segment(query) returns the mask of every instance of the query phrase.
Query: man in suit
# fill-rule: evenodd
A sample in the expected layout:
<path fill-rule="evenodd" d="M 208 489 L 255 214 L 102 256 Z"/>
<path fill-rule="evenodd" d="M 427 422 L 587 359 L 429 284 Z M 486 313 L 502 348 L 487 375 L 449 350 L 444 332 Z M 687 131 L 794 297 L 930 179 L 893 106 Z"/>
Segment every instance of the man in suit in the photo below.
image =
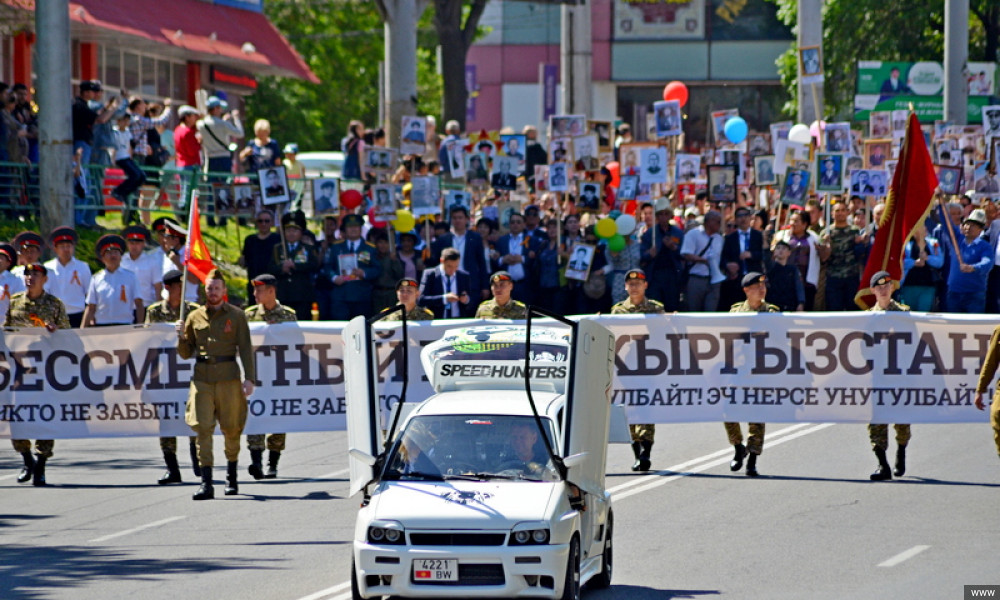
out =
<path fill-rule="evenodd" d="M 498 271 L 503 270 L 509 273 L 514 286 L 511 296 L 515 299 L 527 304 L 531 304 L 532 274 L 539 244 L 532 236 L 525 231 L 525 217 L 519 213 L 513 213 L 509 220 L 509 232 L 498 239 L 496 249 L 499 255 L 494 264 L 494 270 Z"/>
<path fill-rule="evenodd" d="M 881 97 L 912 93 L 906 82 L 900 80 L 900 70 L 897 66 L 890 69 L 890 78 L 884 81 L 880 89 L 880 93 Z"/>
<path fill-rule="evenodd" d="M 449 212 L 451 227 L 449 232 L 436 238 L 431 245 L 430 265 L 440 261 L 444 250 L 448 248 L 455 248 L 460 254 L 460 269 L 468 273 L 471 285 L 471 294 L 470 313 L 482 301 L 488 299 L 490 294 L 489 277 L 490 272 L 486 260 L 482 237 L 475 231 L 469 230 L 469 212 L 463 205 L 453 205 Z"/>
<path fill-rule="evenodd" d="M 740 207 L 735 210 L 736 229 L 725 236 L 721 257 L 721 268 L 727 278 L 721 285 L 719 307 L 731 306 L 746 299 L 741 283 L 743 276 L 751 272 L 763 272 L 763 236 L 761 232 L 752 228 L 752 210 L 747 207 Z"/>
<path fill-rule="evenodd" d="M 469 310 L 471 285 L 469 274 L 459 269 L 461 255 L 455 248 L 446 248 L 441 254 L 441 262 L 437 268 L 424 270 L 420 287 L 420 304 L 433 311 L 435 319 L 468 317 L 472 314 Z"/>

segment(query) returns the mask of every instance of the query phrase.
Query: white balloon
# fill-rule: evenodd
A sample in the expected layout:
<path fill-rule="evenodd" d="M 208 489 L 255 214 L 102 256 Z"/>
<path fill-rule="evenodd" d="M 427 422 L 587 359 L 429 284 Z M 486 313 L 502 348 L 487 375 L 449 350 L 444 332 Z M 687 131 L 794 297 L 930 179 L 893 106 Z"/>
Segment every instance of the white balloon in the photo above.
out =
<path fill-rule="evenodd" d="M 636 229 L 636 220 L 633 215 L 623 214 L 615 220 L 618 234 L 624 236 L 630 235 Z"/>
<path fill-rule="evenodd" d="M 791 141 L 802 144 L 809 144 L 811 140 L 811 133 L 808 126 L 800 123 L 795 125 L 789 130 L 788 139 Z"/>

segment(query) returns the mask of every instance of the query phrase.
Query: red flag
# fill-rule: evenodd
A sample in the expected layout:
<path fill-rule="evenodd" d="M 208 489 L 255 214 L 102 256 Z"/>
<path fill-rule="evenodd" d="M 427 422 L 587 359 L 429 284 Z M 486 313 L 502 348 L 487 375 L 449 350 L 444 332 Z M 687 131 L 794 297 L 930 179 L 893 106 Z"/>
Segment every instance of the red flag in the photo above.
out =
<path fill-rule="evenodd" d="M 214 267 L 208 248 L 202 236 L 200 226 L 200 218 L 197 200 L 193 198 L 189 221 L 188 236 L 184 262 L 188 270 L 196 276 L 204 284 L 208 274 Z"/>
<path fill-rule="evenodd" d="M 921 225 L 930 207 L 938 182 L 920 125 L 915 114 L 911 112 L 900 156 L 887 197 L 884 210 L 855 299 L 856 305 L 866 309 L 874 304 L 874 297 L 869 287 L 870 278 L 876 273 L 883 270 L 889 272 L 895 282 L 900 282 L 902 275 L 902 261 L 906 246 L 915 228 Z"/>

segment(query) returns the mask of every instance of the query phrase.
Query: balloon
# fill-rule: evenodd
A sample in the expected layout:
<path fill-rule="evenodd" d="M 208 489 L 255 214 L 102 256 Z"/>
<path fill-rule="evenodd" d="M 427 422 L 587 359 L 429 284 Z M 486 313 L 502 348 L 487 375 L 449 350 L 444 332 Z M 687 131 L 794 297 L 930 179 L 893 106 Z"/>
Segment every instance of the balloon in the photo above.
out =
<path fill-rule="evenodd" d="M 677 100 L 682 107 L 687 103 L 688 97 L 688 89 L 684 83 L 677 81 L 672 81 L 665 86 L 663 93 L 663 97 L 665 101 Z"/>
<path fill-rule="evenodd" d="M 347 209 L 352 210 L 360 206 L 363 200 L 363 197 L 360 191 L 353 189 L 349 189 L 341 193 L 340 198 L 340 202 L 341 206 Z"/>
<path fill-rule="evenodd" d="M 407 232 L 414 229 L 416 222 L 414 216 L 409 210 L 403 209 L 398 209 L 396 212 L 396 217 L 394 220 L 390 221 L 395 230 L 401 232 Z"/>
<path fill-rule="evenodd" d="M 611 162 L 607 163 L 606 167 L 611 174 L 611 186 L 618 188 L 620 185 L 620 164 L 616 160 Z"/>
<path fill-rule="evenodd" d="M 614 209 L 616 210 L 611 210 L 608 215 L 608 218 L 610 218 L 614 220 L 617 220 L 621 215 L 622 214 L 620 210 Z"/>
<path fill-rule="evenodd" d="M 617 230 L 617 234 L 621 236 L 626 236 L 631 234 L 636 229 L 636 220 L 634 216 L 626 214 L 619 216 L 616 220 Z"/>
<path fill-rule="evenodd" d="M 623 205 L 623 209 L 624 213 L 630 215 L 634 215 L 637 209 L 637 202 L 634 200 L 626 200 Z"/>
<path fill-rule="evenodd" d="M 615 221 L 611 218 L 605 217 L 598 221 L 595 227 L 595 231 L 598 237 L 602 239 L 606 239 L 610 238 L 616 234 L 617 228 Z"/>
<path fill-rule="evenodd" d="M 375 216 L 375 210 L 374 206 L 368 209 L 367 214 L 371 225 L 376 228 L 385 228 L 388 222 L 379 220 Z"/>
<path fill-rule="evenodd" d="M 724 125 L 724 133 L 729 142 L 733 144 L 739 144 L 746 138 L 748 131 L 748 127 L 746 121 L 742 118 L 738 116 L 734 116 L 726 121 Z"/>
<path fill-rule="evenodd" d="M 808 127 L 803 124 L 796 124 L 789 130 L 788 139 L 791 141 L 802 144 L 809 144 L 811 139 L 811 135 Z"/>
<path fill-rule="evenodd" d="M 825 131 L 827 125 L 826 121 L 816 121 L 814 120 L 811 124 L 809 128 L 810 133 L 812 138 L 819 140 L 821 131 Z"/>
<path fill-rule="evenodd" d="M 625 249 L 626 245 L 625 239 L 622 235 L 616 234 L 608 240 L 607 246 L 609 251 L 616 252 L 620 252 Z"/>

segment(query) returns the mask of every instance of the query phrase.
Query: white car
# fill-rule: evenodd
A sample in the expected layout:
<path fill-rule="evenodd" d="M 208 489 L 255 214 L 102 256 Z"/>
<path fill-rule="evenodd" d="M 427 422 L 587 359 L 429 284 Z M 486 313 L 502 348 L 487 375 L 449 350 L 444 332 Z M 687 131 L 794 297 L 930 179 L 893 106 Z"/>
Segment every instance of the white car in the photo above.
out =
<path fill-rule="evenodd" d="M 344 329 L 348 432 L 351 460 L 351 494 L 364 493 L 355 528 L 351 577 L 353 597 L 519 597 L 576 599 L 587 582 L 598 587 L 610 586 L 613 564 L 611 495 L 605 490 L 605 471 L 611 409 L 609 397 L 614 347 L 612 333 L 593 321 L 581 320 L 569 329 L 535 328 L 531 330 L 530 395 L 523 380 L 526 328 L 522 325 L 481 326 L 447 331 L 442 339 L 424 348 L 420 359 L 436 393 L 400 415 L 400 429 L 384 451 L 373 368 L 375 353 L 371 328 L 360 316 Z"/>
<path fill-rule="evenodd" d="M 317 152 L 304 152 L 296 155 L 296 160 L 304 165 L 306 177 L 325 177 L 340 178 L 345 160 L 344 152 L 337 151 L 319 151 Z"/>

